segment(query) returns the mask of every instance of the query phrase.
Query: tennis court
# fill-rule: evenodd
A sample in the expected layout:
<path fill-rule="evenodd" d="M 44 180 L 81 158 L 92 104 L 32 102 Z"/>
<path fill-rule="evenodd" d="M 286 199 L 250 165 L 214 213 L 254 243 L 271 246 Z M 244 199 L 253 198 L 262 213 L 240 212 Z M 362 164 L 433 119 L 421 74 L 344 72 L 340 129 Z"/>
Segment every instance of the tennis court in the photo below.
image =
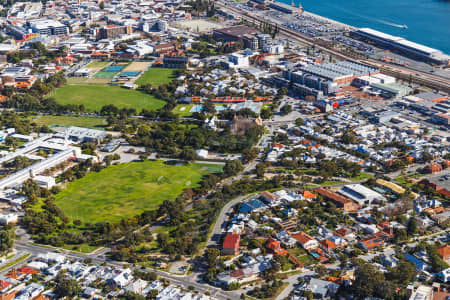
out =
<path fill-rule="evenodd" d="M 106 68 L 107 69 L 102 70 L 102 72 L 106 72 L 117 73 L 119 72 L 127 66 L 124 65 L 112 65 Z"/>
<path fill-rule="evenodd" d="M 121 75 L 124 75 L 130 77 L 135 77 L 140 73 L 138 72 L 122 72 Z"/>

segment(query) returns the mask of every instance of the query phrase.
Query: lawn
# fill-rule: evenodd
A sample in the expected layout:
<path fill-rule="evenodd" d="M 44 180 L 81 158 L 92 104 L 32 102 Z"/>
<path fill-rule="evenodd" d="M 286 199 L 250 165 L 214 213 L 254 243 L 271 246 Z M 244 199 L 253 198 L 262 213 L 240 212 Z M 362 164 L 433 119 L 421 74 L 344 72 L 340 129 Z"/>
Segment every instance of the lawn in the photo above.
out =
<path fill-rule="evenodd" d="M 93 61 L 87 65 L 86 68 L 95 69 L 102 68 L 109 64 L 109 62 L 105 61 Z"/>
<path fill-rule="evenodd" d="M 67 83 L 70 84 L 84 84 L 86 82 L 87 78 L 85 77 L 68 77 L 67 79 Z"/>
<path fill-rule="evenodd" d="M 104 79 L 108 78 L 112 78 L 119 72 L 105 72 L 101 71 L 99 72 L 94 75 L 93 74 L 93 78 L 99 78 Z"/>
<path fill-rule="evenodd" d="M 178 165 L 167 164 L 161 161 L 147 161 L 143 162 L 134 162 L 111 166 L 97 173 L 93 171 L 84 177 L 69 184 L 63 191 L 56 195 L 55 202 L 71 220 L 79 219 L 85 222 L 96 222 L 105 221 L 116 222 L 125 217 L 134 216 L 146 210 L 154 209 L 165 200 L 174 200 L 184 189 L 189 187 L 193 188 L 197 186 L 203 176 L 209 172 L 211 166 L 200 164 Z"/>
<path fill-rule="evenodd" d="M 154 86 L 158 86 L 162 84 L 166 84 L 172 81 L 175 77 L 175 73 L 176 69 L 158 68 L 151 68 L 141 76 L 136 82 L 136 84 L 141 85 L 150 83 L 150 84 Z"/>
<path fill-rule="evenodd" d="M 81 117 L 73 116 L 57 116 L 45 115 L 41 115 L 34 118 L 33 121 L 39 125 L 45 125 L 49 126 L 56 125 L 70 126 L 89 127 L 100 127 L 105 124 L 106 120 L 103 118 L 92 117 L 80 116 Z"/>
<path fill-rule="evenodd" d="M 179 115 L 181 117 L 187 117 L 192 115 L 192 113 L 190 111 L 193 105 L 191 104 L 180 104 L 176 105 L 172 112 L 175 114 Z"/>
<path fill-rule="evenodd" d="M 120 108 L 134 108 L 139 111 L 143 109 L 154 110 L 161 108 L 165 105 L 165 102 L 143 92 L 135 90 L 128 90 L 117 86 L 97 85 L 66 85 L 49 94 L 48 97 L 54 97 L 58 103 L 65 105 L 69 104 L 84 105 L 87 111 L 100 111 L 104 105 L 113 104 Z"/>

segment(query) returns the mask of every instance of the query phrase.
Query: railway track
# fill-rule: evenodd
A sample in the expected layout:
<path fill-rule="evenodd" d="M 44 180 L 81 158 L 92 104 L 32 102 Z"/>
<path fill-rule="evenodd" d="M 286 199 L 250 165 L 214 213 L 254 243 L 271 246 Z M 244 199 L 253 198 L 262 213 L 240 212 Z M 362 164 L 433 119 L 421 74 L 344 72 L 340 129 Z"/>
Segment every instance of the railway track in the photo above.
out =
<path fill-rule="evenodd" d="M 230 7 L 219 2 L 216 2 L 218 6 L 231 10 L 245 20 L 250 21 L 257 25 L 263 22 L 269 23 L 273 25 L 277 25 L 281 34 L 288 36 L 290 38 L 307 45 L 314 46 L 324 52 L 345 60 L 362 63 L 379 68 L 382 73 L 407 81 L 425 86 L 448 93 L 450 93 L 450 81 L 444 78 L 398 66 L 384 64 L 378 61 L 371 59 L 356 59 L 333 49 L 328 48 L 318 44 L 316 40 L 300 33 L 289 29 L 266 19 L 261 20 L 261 19 L 250 14 L 242 12 L 232 7 Z"/>

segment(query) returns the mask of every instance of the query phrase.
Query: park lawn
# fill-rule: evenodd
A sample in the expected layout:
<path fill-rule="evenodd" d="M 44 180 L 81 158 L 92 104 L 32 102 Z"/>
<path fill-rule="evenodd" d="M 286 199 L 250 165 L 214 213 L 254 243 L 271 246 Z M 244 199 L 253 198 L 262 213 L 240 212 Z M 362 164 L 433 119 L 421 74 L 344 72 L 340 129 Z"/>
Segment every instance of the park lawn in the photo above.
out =
<path fill-rule="evenodd" d="M 191 104 L 180 104 L 176 105 L 172 112 L 175 114 L 179 115 L 181 117 L 187 117 L 192 115 L 192 113 L 190 111 L 193 105 Z"/>
<path fill-rule="evenodd" d="M 82 244 L 73 245 L 71 244 L 64 244 L 62 247 L 62 248 L 67 250 L 80 252 L 83 253 L 90 253 L 99 248 L 99 246 L 92 246 L 88 244 L 84 243 Z"/>
<path fill-rule="evenodd" d="M 171 82 L 175 77 L 175 73 L 176 69 L 160 68 L 151 68 L 143 74 L 136 82 L 136 84 L 141 85 L 147 84 L 149 83 L 153 86 L 157 86 Z"/>
<path fill-rule="evenodd" d="M 106 120 L 103 118 L 92 117 L 82 116 L 59 116 L 45 115 L 41 115 L 34 118 L 33 121 L 39 125 L 45 125 L 49 126 L 56 125 L 68 126 L 91 127 L 100 127 L 105 125 Z"/>
<path fill-rule="evenodd" d="M 350 180 L 355 181 L 363 180 L 373 178 L 373 175 L 368 173 L 362 172 L 358 175 L 359 176 L 351 177 Z"/>
<path fill-rule="evenodd" d="M 161 108 L 165 105 L 165 101 L 157 99 L 153 96 L 140 91 L 124 89 L 118 86 L 96 85 L 66 85 L 49 94 L 47 97 L 54 97 L 58 103 L 63 105 L 72 104 L 79 105 L 83 104 L 87 111 L 100 111 L 103 106 L 113 104 L 120 108 L 134 108 L 138 111 L 143 109 L 154 110 Z"/>
<path fill-rule="evenodd" d="M 199 164 L 177 165 L 168 164 L 161 161 L 145 161 L 143 162 L 133 162 L 111 166 L 99 172 L 91 172 L 84 177 L 69 184 L 63 191 L 56 195 L 55 202 L 70 219 L 93 223 L 102 221 L 117 222 L 123 218 L 137 215 L 146 210 L 154 209 L 165 200 L 173 200 L 187 188 L 197 187 L 203 175 L 208 174 L 210 165 Z"/>

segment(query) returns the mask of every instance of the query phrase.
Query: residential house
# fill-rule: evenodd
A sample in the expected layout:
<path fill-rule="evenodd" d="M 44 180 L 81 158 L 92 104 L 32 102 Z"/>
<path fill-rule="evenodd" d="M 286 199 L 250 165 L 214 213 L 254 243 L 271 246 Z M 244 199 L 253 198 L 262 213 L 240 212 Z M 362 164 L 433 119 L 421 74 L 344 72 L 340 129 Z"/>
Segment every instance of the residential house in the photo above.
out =
<path fill-rule="evenodd" d="M 255 199 L 248 202 L 246 202 L 242 204 L 240 209 L 240 213 L 246 213 L 259 212 L 264 210 L 267 209 L 267 206 L 259 200 L 257 199 Z"/>
<path fill-rule="evenodd" d="M 272 238 L 269 238 L 266 244 L 266 248 L 267 248 L 273 253 L 279 255 L 287 255 L 288 253 L 286 250 L 281 247 L 281 243 L 278 241 Z"/>
<path fill-rule="evenodd" d="M 376 237 L 371 237 L 360 241 L 359 244 L 360 247 L 365 250 L 371 250 L 379 247 L 383 245 L 384 244 L 384 240 L 382 238 Z"/>
<path fill-rule="evenodd" d="M 448 245 L 444 245 L 437 248 L 437 253 L 446 263 L 450 263 L 450 245 L 446 244 Z"/>
<path fill-rule="evenodd" d="M 141 294 L 148 284 L 148 282 L 141 279 L 137 279 L 129 284 L 125 287 L 125 290 L 136 294 Z"/>
<path fill-rule="evenodd" d="M 314 299 L 328 299 L 335 295 L 340 286 L 338 286 L 340 285 L 335 283 L 314 278 L 313 278 L 308 282 L 303 283 L 299 288 L 299 291 L 303 293 L 304 296 L 306 292 L 312 292 Z"/>
<path fill-rule="evenodd" d="M 324 251 L 328 253 L 332 253 L 338 246 L 332 241 L 328 239 L 325 239 L 319 242 L 320 246 Z"/>
<path fill-rule="evenodd" d="M 415 264 L 416 268 L 416 271 L 419 272 L 425 271 L 429 269 L 429 266 L 423 261 L 408 253 L 406 254 L 405 255 L 405 259 Z"/>
<path fill-rule="evenodd" d="M 240 235 L 236 234 L 227 234 L 222 245 L 222 255 L 235 255 L 239 253 L 240 237 Z"/>
<path fill-rule="evenodd" d="M 348 241 L 353 241 L 357 238 L 356 237 L 355 233 L 351 229 L 344 227 L 343 227 L 334 231 L 335 234 L 340 237 L 343 238 Z"/>
<path fill-rule="evenodd" d="M 441 272 L 437 274 L 437 278 L 441 281 L 445 283 L 450 282 L 450 268 L 448 268 L 446 269 Z"/>
<path fill-rule="evenodd" d="M 291 248 L 295 247 L 297 242 L 296 239 L 292 238 L 289 234 L 284 231 L 281 231 L 275 235 L 276 239 L 280 241 L 286 248 Z"/>
<path fill-rule="evenodd" d="M 304 232 L 297 232 L 299 233 L 292 234 L 292 237 L 296 239 L 304 249 L 308 250 L 317 248 L 320 246 L 319 245 L 318 241 L 306 233 Z"/>

